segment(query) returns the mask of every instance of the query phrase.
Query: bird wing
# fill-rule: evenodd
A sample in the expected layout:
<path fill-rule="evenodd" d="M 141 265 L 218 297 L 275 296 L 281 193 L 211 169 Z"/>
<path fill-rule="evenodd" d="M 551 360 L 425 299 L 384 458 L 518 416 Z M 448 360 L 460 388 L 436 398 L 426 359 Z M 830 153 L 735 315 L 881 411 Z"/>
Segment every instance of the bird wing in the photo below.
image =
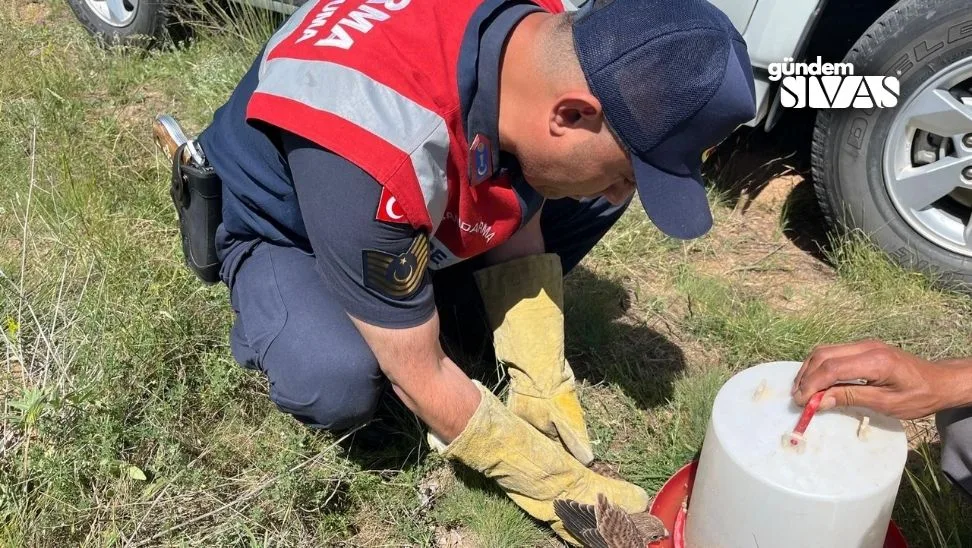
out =
<path fill-rule="evenodd" d="M 645 548 L 648 541 L 626 512 L 620 508 L 612 505 L 603 494 L 599 493 L 595 511 L 597 523 L 597 530 L 606 542 L 609 548 Z"/>
<path fill-rule="evenodd" d="M 558 499 L 553 502 L 555 514 L 560 518 L 566 531 L 583 544 L 587 548 L 612 548 L 606 541 L 598 530 L 597 516 L 594 506 L 571 500 Z"/>
<path fill-rule="evenodd" d="M 668 537 L 669 533 L 660 519 L 646 512 L 630 515 L 620 508 L 612 505 L 603 494 L 598 494 L 597 505 L 590 505 L 571 500 L 558 499 L 554 501 L 555 514 L 560 518 L 566 530 L 587 548 L 645 548 L 648 544 Z"/>

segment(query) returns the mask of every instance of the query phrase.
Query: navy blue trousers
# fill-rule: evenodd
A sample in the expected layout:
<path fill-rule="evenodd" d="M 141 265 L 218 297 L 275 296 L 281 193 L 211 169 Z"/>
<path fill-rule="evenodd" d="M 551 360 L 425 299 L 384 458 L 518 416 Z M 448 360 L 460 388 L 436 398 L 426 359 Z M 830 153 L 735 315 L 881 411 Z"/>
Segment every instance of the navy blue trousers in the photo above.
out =
<path fill-rule="evenodd" d="M 269 396 L 278 408 L 311 427 L 338 430 L 354 427 L 371 419 L 387 383 L 372 352 L 316 270 L 314 256 L 298 248 L 278 246 L 264 241 L 234 242 L 231 249 L 223 249 L 222 279 L 229 289 L 235 320 L 230 336 L 231 352 L 242 366 L 264 372 L 269 382 Z M 565 272 L 570 271 L 594 246 L 622 214 L 628 205 L 613 206 L 604 199 L 578 201 L 563 199 L 546 202 L 541 214 L 541 227 L 548 251 L 560 255 Z M 433 275 L 437 306 L 469 311 L 481 302 L 471 273 L 481 265 L 470 259 Z"/>
<path fill-rule="evenodd" d="M 936 414 L 936 427 L 941 437 L 941 465 L 946 477 L 968 497 L 972 497 L 972 408 L 965 407 L 946 410 Z"/>

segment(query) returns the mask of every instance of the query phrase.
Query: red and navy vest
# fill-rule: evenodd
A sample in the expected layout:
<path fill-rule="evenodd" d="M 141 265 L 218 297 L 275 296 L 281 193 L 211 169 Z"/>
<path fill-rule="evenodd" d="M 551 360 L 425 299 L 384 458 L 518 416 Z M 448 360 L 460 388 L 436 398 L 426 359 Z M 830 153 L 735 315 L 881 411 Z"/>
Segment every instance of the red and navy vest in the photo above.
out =
<path fill-rule="evenodd" d="M 429 234 L 434 258 L 429 268 L 441 268 L 485 252 L 510 238 L 520 225 L 522 211 L 510 177 L 501 175 L 477 182 L 475 161 L 470 167 L 471 144 L 467 140 L 459 94 L 457 67 L 461 44 L 468 22 L 482 0 L 319 0 L 306 3 L 268 42 L 259 70 L 259 83 L 247 106 L 247 120 L 261 120 L 306 138 L 358 165 L 384 186 L 378 217 L 406 223 Z M 540 7 L 556 14 L 563 11 L 561 0 L 532 0 Z"/>

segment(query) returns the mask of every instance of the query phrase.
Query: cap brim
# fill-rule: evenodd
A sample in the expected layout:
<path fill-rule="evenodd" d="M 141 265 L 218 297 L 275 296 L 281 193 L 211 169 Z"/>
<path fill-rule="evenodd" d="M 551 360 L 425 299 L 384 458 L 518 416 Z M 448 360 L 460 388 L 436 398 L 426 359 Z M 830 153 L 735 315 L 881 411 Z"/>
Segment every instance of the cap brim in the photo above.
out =
<path fill-rule="evenodd" d="M 702 184 L 698 166 L 692 175 L 678 175 L 667 172 L 639 159 L 635 158 L 633 164 L 635 178 L 642 204 L 651 221 L 663 232 L 672 237 L 686 240 L 701 237 L 709 231 L 712 225 L 712 218 L 705 190 Z"/>

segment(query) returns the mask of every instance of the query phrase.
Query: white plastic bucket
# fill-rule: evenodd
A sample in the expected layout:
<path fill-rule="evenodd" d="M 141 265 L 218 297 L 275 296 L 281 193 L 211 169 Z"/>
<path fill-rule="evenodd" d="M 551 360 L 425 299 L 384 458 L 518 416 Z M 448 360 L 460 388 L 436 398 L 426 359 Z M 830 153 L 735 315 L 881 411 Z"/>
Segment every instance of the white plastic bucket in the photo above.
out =
<path fill-rule="evenodd" d="M 801 547 L 882 548 L 907 455 L 907 442 L 900 421 L 863 409 L 848 408 L 816 413 L 805 433 L 802 453 L 781 443 L 783 435 L 794 428 L 802 410 L 791 401 L 790 390 L 800 362 L 774 362 L 746 369 L 729 380 L 717 394 L 703 445 L 688 512 L 685 531 L 686 548 L 797 548 Z M 862 438 L 859 432 L 864 415 L 870 420 Z"/>

